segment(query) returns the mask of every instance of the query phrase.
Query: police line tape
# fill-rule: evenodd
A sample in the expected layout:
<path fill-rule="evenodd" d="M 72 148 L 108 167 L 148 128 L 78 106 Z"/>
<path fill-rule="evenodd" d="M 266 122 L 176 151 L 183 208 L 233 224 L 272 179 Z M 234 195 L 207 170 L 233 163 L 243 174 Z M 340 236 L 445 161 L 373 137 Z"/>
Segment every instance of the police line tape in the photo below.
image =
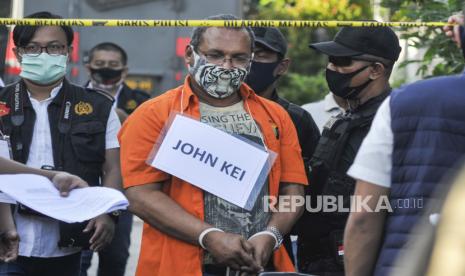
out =
<path fill-rule="evenodd" d="M 386 22 L 364 21 L 321 21 L 299 20 L 144 20 L 122 19 L 57 19 L 27 18 L 23 19 L 7 18 L 0 18 L 0 25 L 48 26 L 65 26 L 88 27 L 181 27 L 262 27 L 307 28 L 330 27 L 436 27 L 451 26 L 456 25 L 445 22 Z"/>

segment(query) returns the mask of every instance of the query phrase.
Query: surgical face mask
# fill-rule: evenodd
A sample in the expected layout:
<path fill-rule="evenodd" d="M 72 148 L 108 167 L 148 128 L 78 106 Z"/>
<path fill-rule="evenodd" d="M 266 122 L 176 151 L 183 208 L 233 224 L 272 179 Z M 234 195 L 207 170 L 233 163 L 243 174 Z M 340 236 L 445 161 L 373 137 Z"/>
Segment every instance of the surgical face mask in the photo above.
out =
<path fill-rule="evenodd" d="M 68 59 L 68 55 L 50 55 L 47 53 L 43 52 L 37 56 L 33 56 L 24 54 L 21 59 L 21 70 L 20 77 L 42 85 L 50 84 L 55 82 L 61 78 L 66 74 L 66 68 Z"/>
<path fill-rule="evenodd" d="M 123 80 L 122 76 L 123 68 L 121 69 L 102 68 L 98 68 L 98 69 L 90 67 L 91 77 L 93 81 L 93 85 L 94 85 L 98 88 L 108 91 L 108 90 L 112 90 L 122 84 Z"/>
<path fill-rule="evenodd" d="M 189 72 L 194 78 L 197 83 L 211 96 L 218 99 L 226 98 L 239 90 L 240 86 L 245 79 L 248 73 L 248 70 L 241 68 L 234 68 L 228 69 L 218 65 L 207 63 L 206 59 L 201 57 L 193 50 L 194 60 L 194 65 L 189 67 Z"/>
<path fill-rule="evenodd" d="M 360 92 L 368 86 L 373 79 L 368 79 L 366 82 L 359 86 L 354 87 L 350 87 L 350 83 L 352 78 L 370 66 L 365 66 L 353 72 L 349 73 L 340 73 L 336 71 L 331 70 L 327 68 L 326 71 L 326 78 L 328 86 L 331 92 L 336 95 L 345 99 L 356 99 Z"/>
<path fill-rule="evenodd" d="M 250 71 L 247 77 L 246 83 L 258 94 L 265 91 L 275 80 L 279 78 L 279 76 L 274 76 L 273 74 L 275 69 L 279 65 L 280 61 L 278 61 L 271 63 L 265 63 L 253 61 L 251 65 Z"/>

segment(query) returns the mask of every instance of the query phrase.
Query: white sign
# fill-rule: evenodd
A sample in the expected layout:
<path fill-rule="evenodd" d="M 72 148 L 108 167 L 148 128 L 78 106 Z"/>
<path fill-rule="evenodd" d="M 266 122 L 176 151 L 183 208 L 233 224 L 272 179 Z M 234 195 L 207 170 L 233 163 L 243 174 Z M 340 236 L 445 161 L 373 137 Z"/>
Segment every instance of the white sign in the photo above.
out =
<path fill-rule="evenodd" d="M 17 201 L 38 212 L 55 219 L 69 223 L 80 222 L 91 219 L 105 213 L 109 213 L 121 209 L 126 209 L 129 203 L 125 196 L 119 191 L 115 189 L 104 187 L 91 187 L 72 189 L 67 197 L 62 197 L 59 192 L 53 184 L 48 178 L 42 176 L 31 174 L 15 174 L 13 175 L 0 175 L 0 190 Z"/>
<path fill-rule="evenodd" d="M 255 202 L 256 198 L 264 183 L 268 172 L 272 165 L 270 158 L 270 153 L 261 148 L 237 138 L 227 133 L 193 119 L 177 114 L 174 119 L 158 149 L 155 149 L 155 154 L 149 164 L 154 167 L 168 173 L 245 209 L 251 210 Z"/>

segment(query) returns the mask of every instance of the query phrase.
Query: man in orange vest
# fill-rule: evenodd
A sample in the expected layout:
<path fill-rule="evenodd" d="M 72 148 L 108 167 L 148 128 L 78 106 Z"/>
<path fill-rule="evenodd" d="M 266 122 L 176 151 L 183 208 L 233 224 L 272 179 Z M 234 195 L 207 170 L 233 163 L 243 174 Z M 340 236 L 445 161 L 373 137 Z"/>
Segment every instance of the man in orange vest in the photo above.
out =
<path fill-rule="evenodd" d="M 303 211 L 303 206 L 287 212 L 280 208 L 272 212 L 267 212 L 263 199 L 267 196 L 303 196 L 307 181 L 295 128 L 287 112 L 277 104 L 257 95 L 243 82 L 249 71 L 254 43 L 254 36 L 250 28 L 243 27 L 237 28 L 201 27 L 194 29 L 190 42 L 185 51 L 185 61 L 190 71 L 183 85 L 169 91 L 141 105 L 126 121 L 120 133 L 122 173 L 131 211 L 145 221 L 137 276 L 177 276 L 234 275 L 238 272 L 257 273 L 261 271 L 295 271 L 292 263 L 284 247 L 280 246 L 284 235 L 288 233 Z M 246 210 L 180 179 L 147 165 L 146 161 L 171 113 L 180 111 L 205 123 L 229 133 L 244 136 L 279 154 L 251 211 Z M 232 20 L 238 19 L 231 15 L 219 15 L 207 19 Z"/>

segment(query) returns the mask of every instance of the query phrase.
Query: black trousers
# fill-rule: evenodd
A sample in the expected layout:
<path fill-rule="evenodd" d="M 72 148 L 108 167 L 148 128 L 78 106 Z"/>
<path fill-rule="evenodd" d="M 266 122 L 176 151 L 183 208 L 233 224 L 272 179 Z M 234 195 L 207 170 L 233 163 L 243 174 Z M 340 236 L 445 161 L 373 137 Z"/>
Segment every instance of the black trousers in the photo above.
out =
<path fill-rule="evenodd" d="M 126 268 L 127 261 L 129 257 L 130 238 L 133 219 L 133 214 L 126 210 L 121 212 L 121 214 L 117 224 L 116 223 L 114 236 L 112 241 L 108 246 L 98 253 L 99 257 L 98 272 L 98 276 L 124 276 Z M 87 276 L 87 271 L 91 264 L 93 253 L 93 251 L 85 250 L 83 252 L 81 261 L 82 263 L 80 276 Z"/>
<path fill-rule="evenodd" d="M 74 254 L 62 257 L 44 258 L 19 256 L 16 261 L 9 263 L 0 263 L 0 276 L 75 276 L 79 276 L 80 270 L 81 253 Z"/>

